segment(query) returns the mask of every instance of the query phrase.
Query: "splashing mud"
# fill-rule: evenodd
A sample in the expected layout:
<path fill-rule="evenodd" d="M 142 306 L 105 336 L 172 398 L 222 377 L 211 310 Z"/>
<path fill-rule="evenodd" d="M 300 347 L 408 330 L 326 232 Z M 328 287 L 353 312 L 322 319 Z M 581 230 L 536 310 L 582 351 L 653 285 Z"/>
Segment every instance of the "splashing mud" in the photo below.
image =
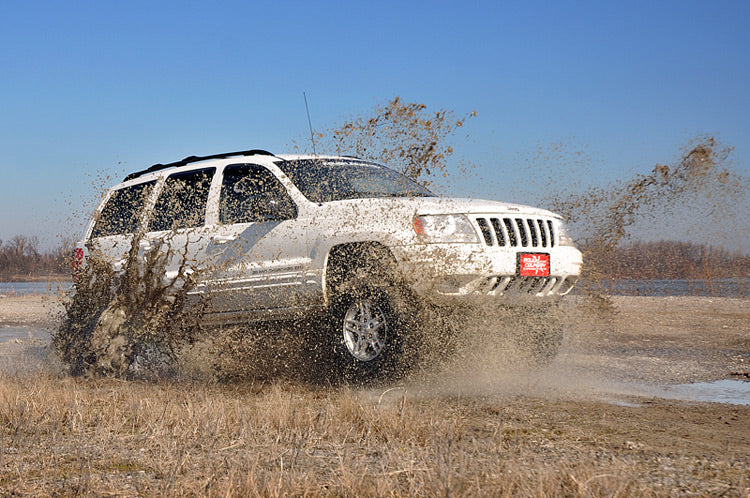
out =
<path fill-rule="evenodd" d="M 695 206 L 708 199 L 712 200 L 714 208 L 700 214 L 713 217 L 713 226 L 725 226 L 734 206 L 744 204 L 740 201 L 748 192 L 748 179 L 730 170 L 726 163 L 732 149 L 722 145 L 712 136 L 696 138 L 674 164 L 657 164 L 650 173 L 637 175 L 629 181 L 615 183 L 605 187 L 593 187 L 578 193 L 557 194 L 549 207 L 567 218 L 574 234 L 582 249 L 586 263 L 581 284 L 589 290 L 601 290 L 600 280 L 612 274 L 618 263 L 612 259 L 616 248 L 633 236 L 645 225 L 666 227 L 672 225 L 674 218 L 680 216 L 680 211 L 694 212 Z"/>
<path fill-rule="evenodd" d="M 73 375 L 90 374 L 99 375 L 132 376 L 139 372 L 163 373 L 162 369 L 173 363 L 181 348 L 192 341 L 200 323 L 200 306 L 185 307 L 187 292 L 194 287 L 196 280 L 184 251 L 178 255 L 182 260 L 176 275 L 168 278 L 165 269 L 169 257 L 174 257 L 164 240 L 156 241 L 151 249 L 144 251 L 139 244 L 142 234 L 133 235 L 125 268 L 116 272 L 111 261 L 100 254 L 94 253 L 88 259 L 86 267 L 77 274 L 74 294 L 64 302 L 66 316 L 52 338 L 52 342 Z"/>
<path fill-rule="evenodd" d="M 399 96 L 385 104 L 376 106 L 368 116 L 356 116 L 319 134 L 324 146 L 340 155 L 352 155 L 387 165 L 414 180 L 429 187 L 437 178 L 450 176 L 447 160 L 454 152 L 450 139 L 466 124 L 467 120 L 477 116 L 477 112 L 473 111 L 459 118 L 454 111 L 443 109 L 431 112 L 424 104 L 403 101 Z"/>
<path fill-rule="evenodd" d="M 203 303 L 211 300 L 208 294 L 200 303 L 188 302 L 188 292 L 194 288 L 198 275 L 184 262 L 176 278 L 165 279 L 165 263 L 172 255 L 167 244 L 143 253 L 135 235 L 124 270 L 115 271 L 110 261 L 95 253 L 88 259 L 86 268 L 78 274 L 74 294 L 65 303 L 65 318 L 51 341 L 73 375 L 100 375 L 134 378 L 174 373 L 206 379 L 231 380 L 249 379 L 258 380 L 288 379 L 317 383 L 338 383 L 334 365 L 321 349 L 327 346 L 320 338 L 329 332 L 327 319 L 319 314 L 302 319 L 273 322 L 256 322 L 244 325 L 210 327 L 202 323 Z M 408 371 L 423 378 L 448 369 L 455 369 L 462 362 L 484 366 L 542 364 L 548 362 L 557 354 L 563 332 L 557 306 L 511 308 L 494 305 L 463 307 L 439 307 L 410 301 L 407 319 L 410 324 L 410 338 L 402 342 L 401 362 L 390 378 L 403 377 Z"/>

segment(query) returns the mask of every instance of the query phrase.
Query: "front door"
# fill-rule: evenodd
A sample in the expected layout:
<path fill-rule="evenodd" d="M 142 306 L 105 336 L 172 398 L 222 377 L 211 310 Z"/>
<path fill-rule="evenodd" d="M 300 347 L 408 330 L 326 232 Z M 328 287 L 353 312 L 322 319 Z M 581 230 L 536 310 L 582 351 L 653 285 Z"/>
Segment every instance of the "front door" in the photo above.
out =
<path fill-rule="evenodd" d="M 237 164 L 224 167 L 220 191 L 218 224 L 213 230 L 213 239 L 206 250 L 213 271 L 206 285 L 211 310 L 218 312 L 235 312 L 297 308 L 308 305 L 304 276 L 310 265 L 303 223 L 298 217 L 297 207 L 283 185 L 270 170 L 260 165 L 252 164 Z"/>

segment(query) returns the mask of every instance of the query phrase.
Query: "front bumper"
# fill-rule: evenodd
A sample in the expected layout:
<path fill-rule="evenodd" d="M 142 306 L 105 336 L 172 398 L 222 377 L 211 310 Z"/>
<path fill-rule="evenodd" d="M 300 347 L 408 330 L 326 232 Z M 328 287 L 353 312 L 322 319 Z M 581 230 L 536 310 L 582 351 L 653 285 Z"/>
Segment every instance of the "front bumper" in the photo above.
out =
<path fill-rule="evenodd" d="M 489 247 L 478 244 L 423 244 L 419 245 L 391 247 L 392 251 L 408 284 L 420 297 L 440 303 L 451 302 L 475 302 L 487 299 L 500 301 L 510 304 L 530 304 L 542 301 L 554 301 L 571 291 L 581 272 L 582 256 L 576 248 L 567 246 L 539 249 L 532 247 Z M 550 255 L 550 276 L 520 277 L 516 267 L 518 253 L 544 252 Z"/>

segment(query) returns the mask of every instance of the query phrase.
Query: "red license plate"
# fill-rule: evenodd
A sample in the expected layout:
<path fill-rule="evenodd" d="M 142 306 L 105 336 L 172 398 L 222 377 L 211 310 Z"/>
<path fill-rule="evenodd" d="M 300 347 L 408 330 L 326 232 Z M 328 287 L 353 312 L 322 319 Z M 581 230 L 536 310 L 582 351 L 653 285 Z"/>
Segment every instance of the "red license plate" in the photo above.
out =
<path fill-rule="evenodd" d="M 519 253 L 518 258 L 518 271 L 520 276 L 525 277 L 535 277 L 550 276 L 550 255 L 546 253 Z"/>

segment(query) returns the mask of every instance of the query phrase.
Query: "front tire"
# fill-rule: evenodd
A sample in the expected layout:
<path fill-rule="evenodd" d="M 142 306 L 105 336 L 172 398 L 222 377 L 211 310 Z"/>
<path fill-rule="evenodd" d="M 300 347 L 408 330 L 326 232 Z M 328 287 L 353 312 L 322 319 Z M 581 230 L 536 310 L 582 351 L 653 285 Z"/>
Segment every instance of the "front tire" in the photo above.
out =
<path fill-rule="evenodd" d="M 402 292 L 397 288 L 380 288 L 367 284 L 347 286 L 349 289 L 338 293 L 329 313 L 328 335 L 331 342 L 330 349 L 333 353 L 333 361 L 336 378 L 356 384 L 363 384 L 378 380 L 394 379 L 404 373 L 403 361 L 405 338 L 409 331 L 408 307 Z"/>
<path fill-rule="evenodd" d="M 386 313 L 386 307 L 381 302 L 382 300 L 369 295 L 365 295 L 351 301 L 343 314 L 343 344 L 354 359 L 361 362 L 367 362 L 375 359 L 381 355 L 390 341 L 388 330 L 388 326 L 391 319 L 390 313 Z"/>

